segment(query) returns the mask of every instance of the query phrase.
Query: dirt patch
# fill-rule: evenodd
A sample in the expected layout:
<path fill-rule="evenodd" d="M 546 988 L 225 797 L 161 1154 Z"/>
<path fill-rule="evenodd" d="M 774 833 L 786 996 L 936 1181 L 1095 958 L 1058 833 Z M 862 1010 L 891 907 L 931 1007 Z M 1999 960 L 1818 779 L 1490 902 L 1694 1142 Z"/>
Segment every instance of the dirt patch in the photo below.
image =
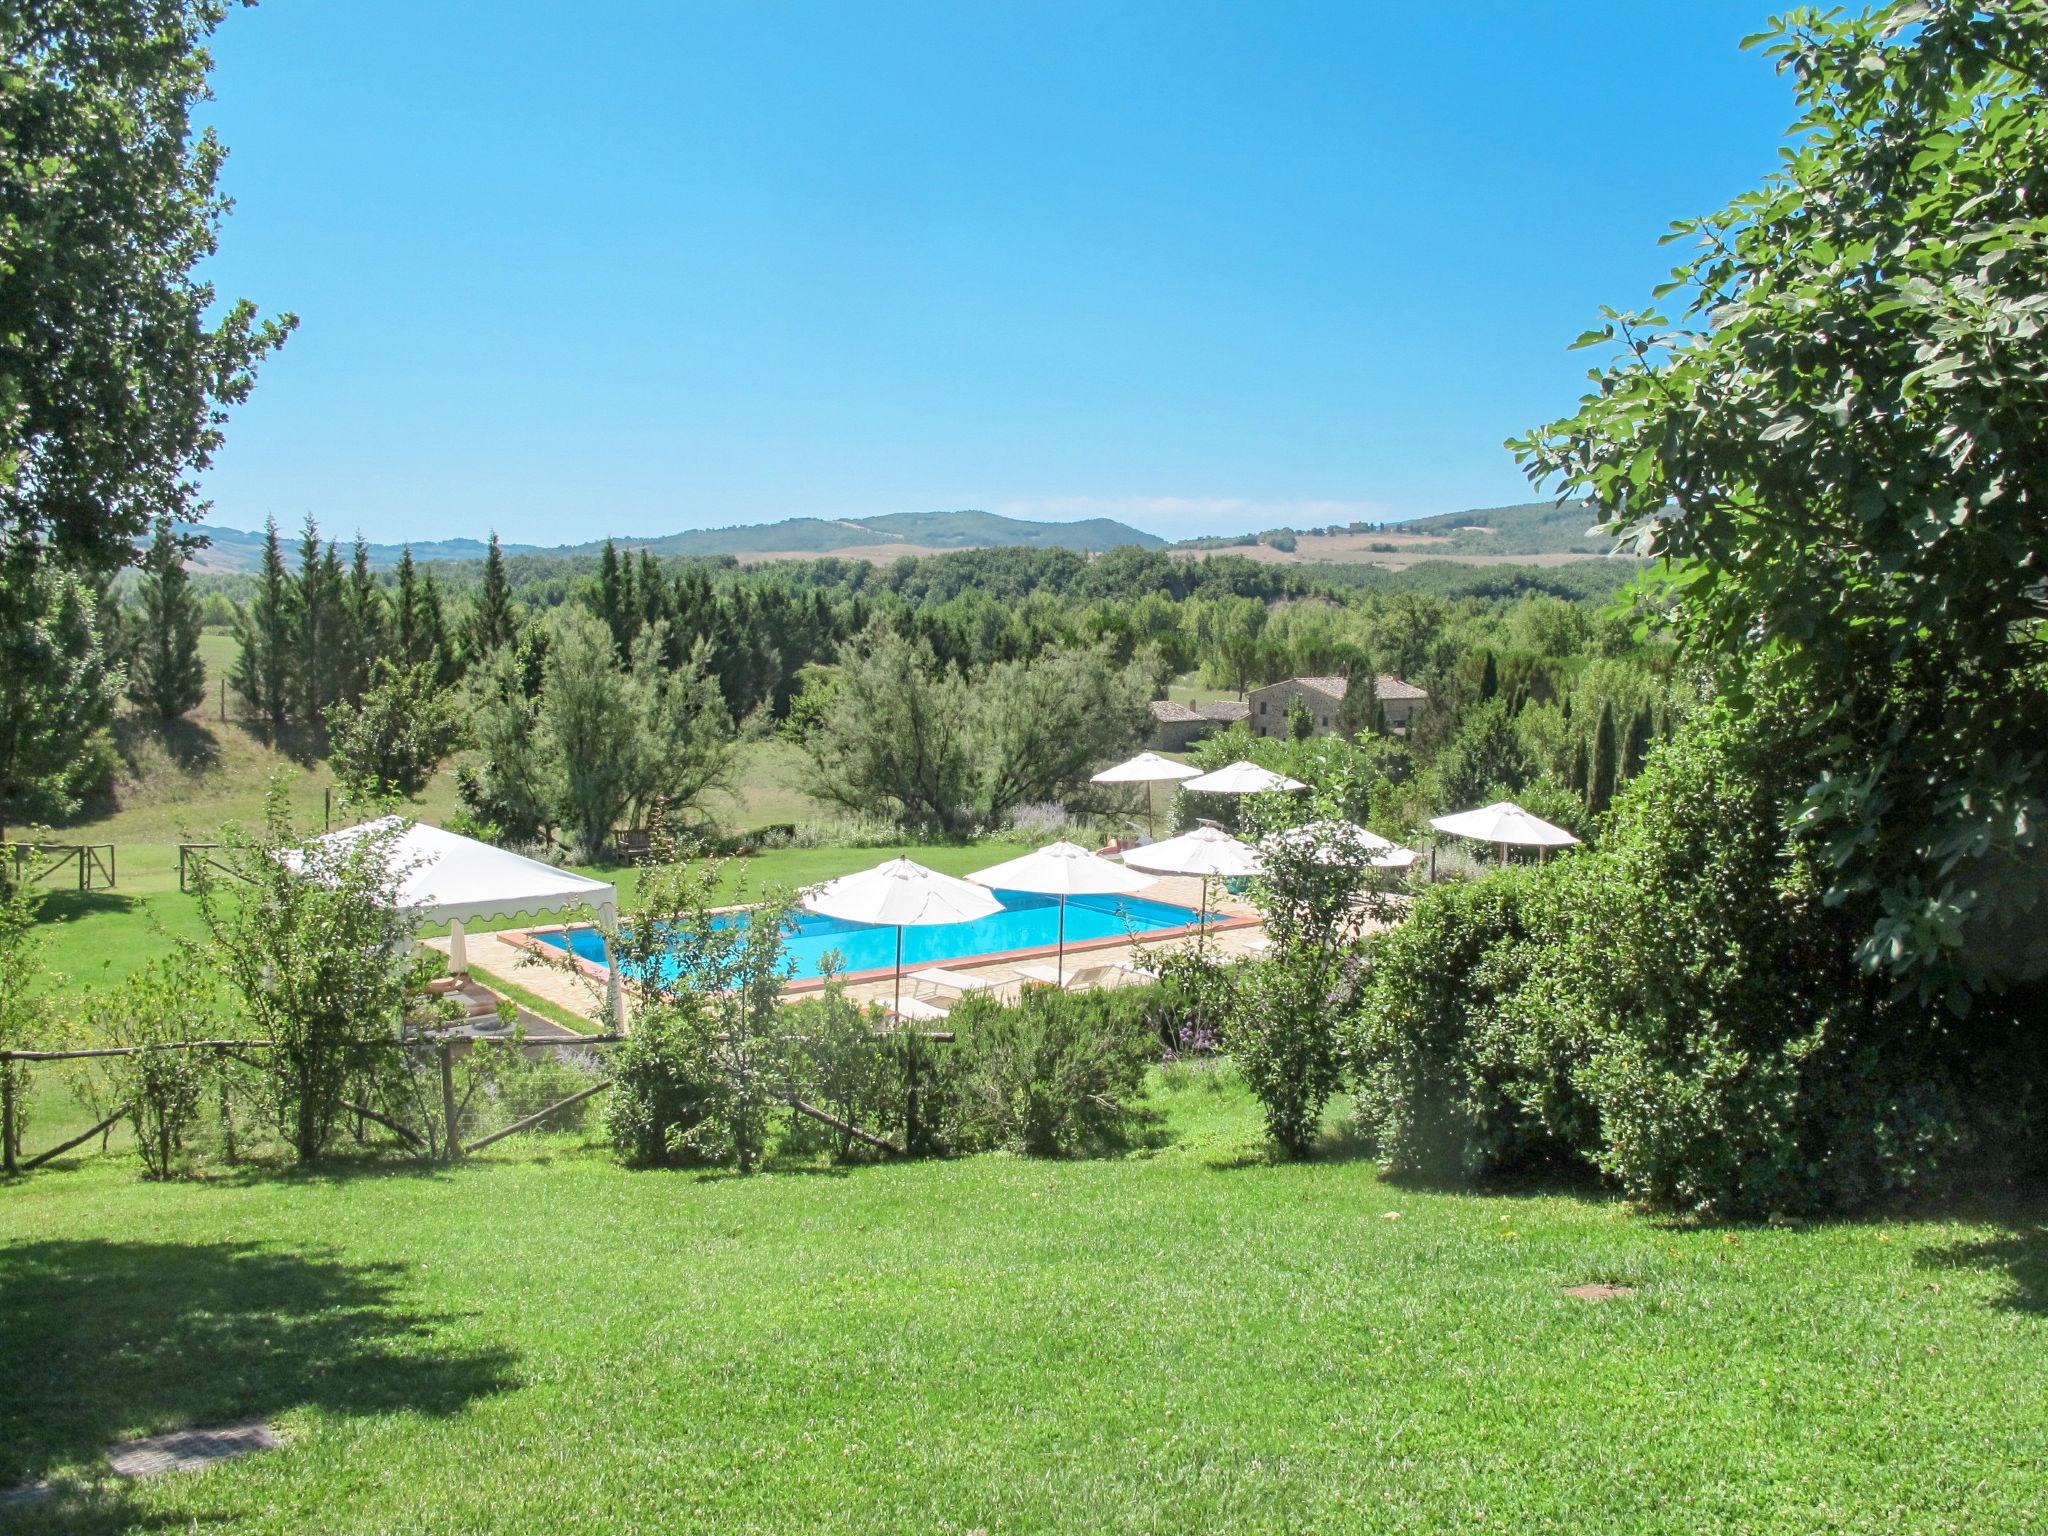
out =
<path fill-rule="evenodd" d="M 1605 1283 L 1589 1283 L 1566 1288 L 1564 1294 L 1589 1302 L 1601 1302 L 1633 1296 L 1637 1292 L 1634 1286 Z"/>

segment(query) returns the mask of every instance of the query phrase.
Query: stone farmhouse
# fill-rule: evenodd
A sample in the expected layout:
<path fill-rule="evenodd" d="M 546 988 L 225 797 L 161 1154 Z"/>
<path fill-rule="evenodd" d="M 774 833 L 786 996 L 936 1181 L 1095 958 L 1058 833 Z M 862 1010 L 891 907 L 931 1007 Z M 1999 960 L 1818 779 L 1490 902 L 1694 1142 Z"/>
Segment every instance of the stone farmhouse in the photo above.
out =
<path fill-rule="evenodd" d="M 1349 683 L 1343 676 L 1296 677 L 1252 690 L 1249 695 L 1249 724 L 1255 736 L 1284 738 L 1288 733 L 1288 718 L 1293 699 L 1300 696 L 1309 709 L 1315 736 L 1330 734 L 1335 728 L 1338 712 Z M 1383 674 L 1375 679 L 1375 689 L 1392 735 L 1405 735 L 1413 712 L 1429 699 L 1426 691 L 1401 679 Z"/>
<path fill-rule="evenodd" d="M 1148 745 L 1154 751 L 1181 751 L 1214 731 L 1248 719 L 1250 714 L 1250 704 L 1239 700 L 1221 700 L 1195 708 L 1169 699 L 1162 699 L 1151 702 L 1152 730 Z"/>

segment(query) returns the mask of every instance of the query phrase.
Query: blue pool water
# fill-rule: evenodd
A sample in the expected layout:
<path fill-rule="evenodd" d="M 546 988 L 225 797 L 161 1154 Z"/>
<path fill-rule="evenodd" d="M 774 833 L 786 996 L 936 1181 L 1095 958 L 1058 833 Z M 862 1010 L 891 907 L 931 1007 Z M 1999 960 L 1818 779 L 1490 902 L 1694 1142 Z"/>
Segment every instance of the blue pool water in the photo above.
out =
<path fill-rule="evenodd" d="M 1059 904 L 1055 898 L 1011 891 L 994 892 L 1005 910 L 967 923 L 907 927 L 902 930 L 905 969 L 1006 951 L 1054 947 L 1058 938 Z M 785 941 L 785 959 L 797 980 L 822 976 L 826 954 L 837 951 L 840 973 L 890 969 L 895 963 L 897 930 L 799 912 Z M 1108 938 L 1129 939 L 1198 923 L 1196 909 L 1132 896 L 1086 896 L 1067 899 L 1065 934 L 1067 945 Z M 604 962 L 602 937 L 594 927 L 536 934 L 537 940 L 601 966 Z M 680 967 L 671 959 L 656 978 L 657 984 L 672 980 Z M 746 924 L 749 915 L 742 911 L 720 919 L 723 924 Z"/>

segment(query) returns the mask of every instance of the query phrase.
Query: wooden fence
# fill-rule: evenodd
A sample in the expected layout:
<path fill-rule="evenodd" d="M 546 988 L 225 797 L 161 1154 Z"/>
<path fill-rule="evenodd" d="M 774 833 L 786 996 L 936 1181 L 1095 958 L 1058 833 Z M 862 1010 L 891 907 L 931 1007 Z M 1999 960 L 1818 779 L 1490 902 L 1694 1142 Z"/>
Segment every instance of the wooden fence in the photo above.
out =
<path fill-rule="evenodd" d="M 116 846 L 112 843 L 93 843 L 19 842 L 0 843 L 0 856 L 12 863 L 12 884 L 18 886 L 47 879 L 68 867 L 75 873 L 76 888 L 80 891 L 112 889 L 117 881 Z"/>
<path fill-rule="evenodd" d="M 107 1130 L 131 1111 L 126 1103 L 84 1133 L 24 1159 L 20 1143 L 22 1116 L 16 1102 L 16 1063 L 39 1063 L 122 1057 L 160 1049 L 210 1052 L 225 1059 L 239 1060 L 238 1051 L 277 1049 L 277 1042 L 258 1039 L 167 1042 L 163 1045 L 39 1050 L 0 1049 L 0 1170 L 9 1176 L 30 1172 Z M 514 1046 L 523 1050 L 570 1049 L 614 1044 L 626 1038 L 618 1033 L 560 1039 L 511 1039 L 460 1037 L 431 1041 L 376 1040 L 347 1042 L 357 1048 L 400 1046 L 415 1052 L 433 1050 L 439 1061 L 446 1132 L 437 1156 L 448 1162 L 513 1134 L 537 1126 L 556 1113 L 611 1086 L 611 1078 L 603 1080 L 465 1144 L 452 1134 L 466 1105 L 456 1102 L 454 1061 L 478 1045 Z M 385 1127 L 416 1148 L 431 1150 L 417 1133 L 368 1106 L 343 1101 L 342 1109 Z"/>
<path fill-rule="evenodd" d="M 358 1048 L 399 1046 L 417 1052 L 432 1049 L 438 1058 L 443 1114 L 443 1146 L 436 1153 L 418 1133 L 369 1107 L 344 1101 L 341 1108 L 392 1131 L 408 1144 L 450 1162 L 544 1122 L 553 1115 L 614 1085 L 611 1078 L 603 1079 L 500 1128 L 463 1143 L 453 1132 L 468 1104 L 457 1100 L 454 1065 L 459 1056 L 480 1045 L 516 1046 L 524 1051 L 573 1049 L 617 1044 L 627 1036 L 610 1033 L 561 1039 L 457 1037 L 437 1040 L 377 1040 L 348 1042 Z M 90 1129 L 24 1160 L 21 1154 L 15 1064 L 121 1057 L 158 1049 L 209 1051 L 225 1059 L 241 1060 L 238 1051 L 277 1048 L 275 1040 L 226 1040 L 167 1041 L 164 1045 L 40 1050 L 0 1049 L 0 1171 L 9 1176 L 28 1173 L 108 1130 L 131 1111 L 125 1103 Z M 789 1108 L 878 1149 L 902 1158 L 915 1138 L 917 1089 L 914 1069 L 910 1083 L 911 1106 L 904 1145 L 894 1143 L 785 1092 L 776 1096 Z M 937 1044 L 955 1040 L 952 1031 L 921 1031 L 922 1037 Z"/>

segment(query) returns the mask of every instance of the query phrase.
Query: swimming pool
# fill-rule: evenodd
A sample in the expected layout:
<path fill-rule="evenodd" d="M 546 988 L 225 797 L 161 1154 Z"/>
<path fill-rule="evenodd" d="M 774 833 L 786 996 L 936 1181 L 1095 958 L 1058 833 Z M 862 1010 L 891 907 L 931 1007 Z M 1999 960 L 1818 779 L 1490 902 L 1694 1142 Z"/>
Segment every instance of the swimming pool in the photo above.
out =
<path fill-rule="evenodd" d="M 902 959 L 905 969 L 1012 951 L 1054 948 L 1059 935 L 1059 903 L 1055 898 L 1014 891 L 996 891 L 1003 911 L 965 923 L 908 927 L 903 930 Z M 829 952 L 838 952 L 840 974 L 893 969 L 896 961 L 896 928 L 850 922 L 799 911 L 785 940 L 785 962 L 793 963 L 792 980 L 813 980 L 823 975 L 822 963 Z M 1075 896 L 1067 900 L 1065 935 L 1068 948 L 1093 940 L 1128 939 L 1199 925 L 1196 909 L 1137 896 Z M 533 932 L 533 940 L 601 967 L 604 963 L 603 940 L 594 927 Z M 673 979 L 679 967 L 670 959 L 655 979 L 658 985 Z M 746 924 L 750 914 L 738 912 L 720 917 L 721 926 Z M 1212 911 L 1210 924 L 1221 919 Z"/>

